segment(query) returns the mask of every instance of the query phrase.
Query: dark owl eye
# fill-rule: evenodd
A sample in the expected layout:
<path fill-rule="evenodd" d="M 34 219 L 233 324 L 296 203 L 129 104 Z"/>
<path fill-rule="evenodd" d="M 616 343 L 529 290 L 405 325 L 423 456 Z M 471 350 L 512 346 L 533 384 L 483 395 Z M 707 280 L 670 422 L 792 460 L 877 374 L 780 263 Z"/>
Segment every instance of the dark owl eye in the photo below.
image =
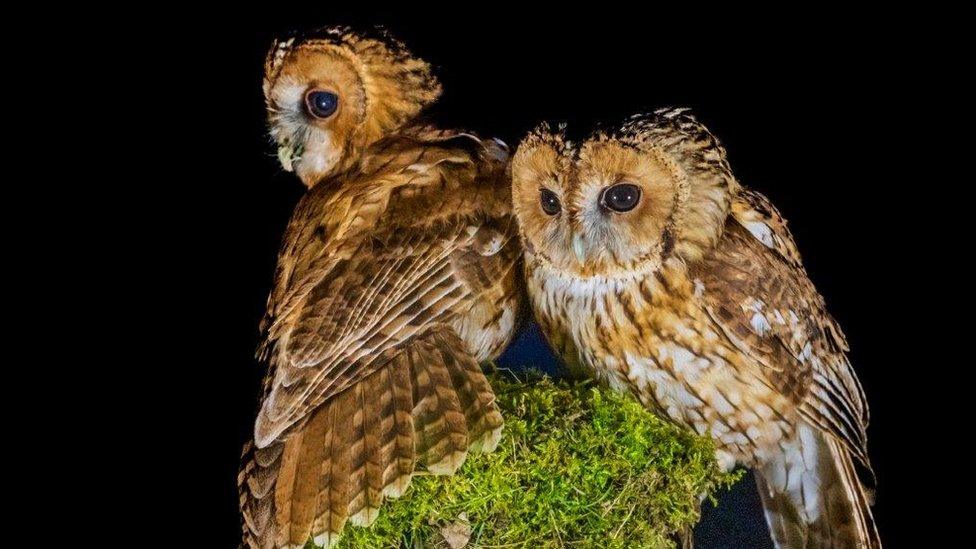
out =
<path fill-rule="evenodd" d="M 555 215 L 560 212 L 561 208 L 560 202 L 556 194 L 550 190 L 544 188 L 540 190 L 540 198 L 541 206 L 544 212 L 549 215 Z"/>
<path fill-rule="evenodd" d="M 333 114 L 337 109 L 338 105 L 338 96 L 334 93 L 321 90 L 311 90 L 306 95 L 305 100 L 307 109 L 311 115 L 321 119 L 327 118 Z"/>
<path fill-rule="evenodd" d="M 601 197 L 601 204 L 608 209 L 618 212 L 626 212 L 632 210 L 638 203 L 640 199 L 641 193 L 640 187 L 636 185 L 627 183 L 622 183 L 610 187 L 604 190 Z"/>

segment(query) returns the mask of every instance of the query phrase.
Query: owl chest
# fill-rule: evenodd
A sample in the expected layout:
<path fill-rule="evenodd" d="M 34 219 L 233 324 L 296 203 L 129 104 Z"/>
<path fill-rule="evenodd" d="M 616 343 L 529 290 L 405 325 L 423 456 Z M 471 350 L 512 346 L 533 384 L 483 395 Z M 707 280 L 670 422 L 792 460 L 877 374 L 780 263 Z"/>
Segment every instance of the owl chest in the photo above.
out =
<path fill-rule="evenodd" d="M 583 284 L 557 284 L 554 279 L 534 281 L 529 290 L 538 318 L 547 337 L 561 358 L 581 366 L 591 373 L 614 383 L 619 374 L 624 373 L 615 368 L 614 354 L 606 352 L 609 346 L 608 338 L 614 338 L 614 333 L 625 327 L 619 321 L 613 304 L 609 301 L 611 291 L 595 290 Z"/>
<path fill-rule="evenodd" d="M 655 301 L 654 288 L 623 280 L 565 280 L 536 273 L 530 278 L 529 293 L 543 329 L 555 349 L 566 358 L 579 361 L 585 369 L 617 390 L 630 393 L 648 408 L 703 435 L 710 435 L 731 461 L 750 462 L 761 449 L 774 449 L 791 427 L 774 412 L 782 404 L 761 380 L 750 375 L 751 369 L 728 345 L 704 314 L 695 315 L 695 304 L 685 299 Z"/>
<path fill-rule="evenodd" d="M 711 365 L 707 360 L 697 361 L 690 360 L 690 353 L 666 335 L 670 330 L 662 329 L 661 321 L 666 321 L 670 327 L 680 327 L 684 322 L 677 315 L 665 310 L 653 311 L 636 283 L 617 279 L 563 280 L 542 275 L 530 284 L 530 294 L 544 331 L 556 350 L 566 359 L 580 363 L 584 368 L 616 389 L 633 394 L 649 407 L 676 417 L 680 409 L 696 405 L 698 401 L 688 389 L 686 378 L 696 378 Z M 670 355 L 680 363 L 680 369 L 666 368 L 657 360 Z"/>

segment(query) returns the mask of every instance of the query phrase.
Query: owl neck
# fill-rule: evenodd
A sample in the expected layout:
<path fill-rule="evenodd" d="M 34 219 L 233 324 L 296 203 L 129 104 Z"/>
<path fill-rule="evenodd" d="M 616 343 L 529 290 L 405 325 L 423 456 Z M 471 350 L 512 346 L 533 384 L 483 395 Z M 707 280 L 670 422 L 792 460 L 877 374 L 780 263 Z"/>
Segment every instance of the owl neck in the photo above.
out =
<path fill-rule="evenodd" d="M 642 302 L 654 307 L 667 307 L 673 311 L 689 311 L 688 306 L 696 301 L 699 294 L 699 288 L 688 275 L 688 271 L 682 261 L 675 259 L 669 261 L 660 269 L 645 272 L 641 271 L 612 277 L 600 276 L 582 278 L 526 260 L 530 280 L 529 289 L 533 299 L 543 311 L 555 307 L 564 312 L 573 309 L 587 311 L 584 315 L 597 314 L 601 311 L 606 311 L 626 295 L 628 302 Z"/>
<path fill-rule="evenodd" d="M 598 286 L 610 284 L 623 284 L 639 282 L 651 278 L 665 277 L 669 278 L 680 277 L 687 278 L 687 267 L 683 259 L 673 256 L 662 262 L 648 261 L 641 264 L 636 268 L 603 273 L 583 274 L 560 269 L 541 256 L 526 251 L 526 264 L 539 276 L 556 281 L 591 284 Z"/>

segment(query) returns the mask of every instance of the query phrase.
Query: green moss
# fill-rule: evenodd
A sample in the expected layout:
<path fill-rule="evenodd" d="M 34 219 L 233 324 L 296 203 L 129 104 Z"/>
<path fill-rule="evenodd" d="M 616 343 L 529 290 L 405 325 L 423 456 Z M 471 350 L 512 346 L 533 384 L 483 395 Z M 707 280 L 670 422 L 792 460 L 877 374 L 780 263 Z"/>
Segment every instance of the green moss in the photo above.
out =
<path fill-rule="evenodd" d="M 493 454 L 471 454 L 458 474 L 452 477 L 416 476 L 404 497 L 386 502 L 376 522 L 369 528 L 346 526 L 339 548 L 426 547 L 439 545 L 440 529 L 466 515 L 471 527 L 470 547 L 560 547 L 564 546 L 635 547 L 673 547 L 673 534 L 698 521 L 700 494 L 711 494 L 737 480 L 739 474 L 723 474 L 716 465 L 711 442 L 670 425 L 652 415 L 632 399 L 587 384 L 573 385 L 544 378 L 520 384 L 497 377 L 492 382 L 506 420 L 502 442 Z"/>

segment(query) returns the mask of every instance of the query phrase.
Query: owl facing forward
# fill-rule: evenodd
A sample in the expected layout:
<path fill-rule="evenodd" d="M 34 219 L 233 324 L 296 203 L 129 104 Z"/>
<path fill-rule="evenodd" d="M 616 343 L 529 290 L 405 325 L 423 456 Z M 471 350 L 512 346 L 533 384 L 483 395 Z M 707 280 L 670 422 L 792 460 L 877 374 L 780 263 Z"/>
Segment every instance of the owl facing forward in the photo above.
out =
<path fill-rule="evenodd" d="M 540 127 L 521 143 L 512 162 L 514 208 L 524 243 L 528 290 L 535 314 L 552 346 L 569 364 L 631 394 L 650 409 L 715 441 L 719 462 L 729 468 L 736 462 L 755 469 L 770 531 L 779 547 L 880 547 L 870 508 L 873 480 L 866 450 L 867 402 L 847 356 L 847 341 L 805 272 L 785 222 L 765 197 L 738 184 L 717 139 L 684 109 L 664 109 L 649 116 L 635 116 L 613 131 L 595 133 L 579 145 L 567 141 L 563 132 Z"/>
<path fill-rule="evenodd" d="M 246 446 L 239 479 L 244 544 L 251 548 L 302 547 L 309 538 L 324 546 L 333 545 L 347 522 L 364 526 L 374 521 L 384 498 L 402 495 L 416 471 L 448 475 L 460 466 L 469 450 L 490 450 L 499 442 L 502 420 L 493 393 L 478 363 L 495 357 L 511 339 L 523 292 L 517 266 L 521 258 L 506 172 L 508 153 L 504 145 L 463 132 L 434 129 L 417 123 L 416 117 L 441 91 L 426 65 L 388 35 L 366 36 L 337 27 L 276 43 L 267 59 L 265 89 L 271 128 L 284 168 L 295 171 L 309 190 L 296 207 L 285 234 L 265 318 L 260 356 L 269 369 L 252 442 Z"/>

